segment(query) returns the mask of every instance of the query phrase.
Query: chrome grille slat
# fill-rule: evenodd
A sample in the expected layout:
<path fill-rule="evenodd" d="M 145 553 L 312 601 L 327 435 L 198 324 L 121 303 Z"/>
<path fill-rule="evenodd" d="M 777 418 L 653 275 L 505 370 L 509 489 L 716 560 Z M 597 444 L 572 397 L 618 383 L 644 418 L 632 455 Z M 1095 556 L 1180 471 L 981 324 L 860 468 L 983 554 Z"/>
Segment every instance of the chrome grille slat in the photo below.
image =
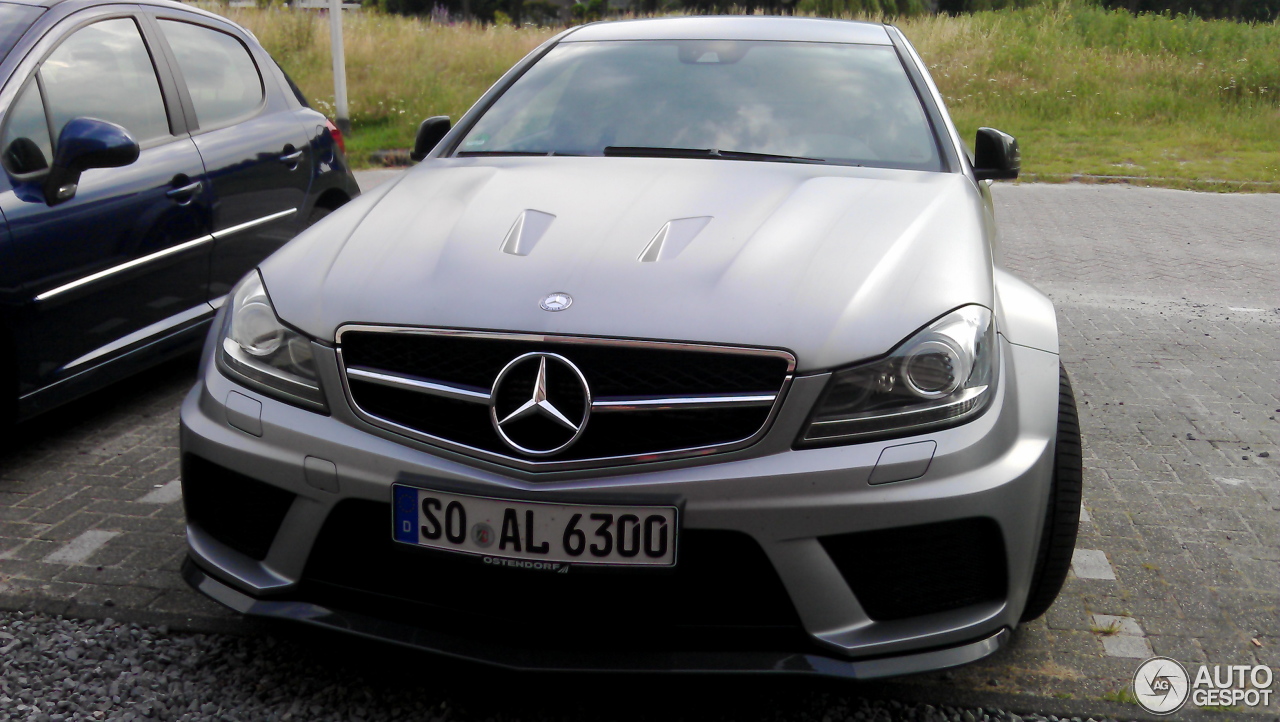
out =
<path fill-rule="evenodd" d="M 718 396 L 692 396 L 625 398 L 603 398 L 592 400 L 592 413 L 607 412 L 650 411 L 684 409 L 712 409 L 732 407 L 771 406 L 776 400 L 777 394 L 741 394 Z"/>
<path fill-rule="evenodd" d="M 489 392 L 477 390 L 473 388 L 413 377 L 376 371 L 371 369 L 353 366 L 345 369 L 348 376 L 359 380 L 414 392 L 467 401 L 473 401 L 487 404 L 491 398 Z"/>
<path fill-rule="evenodd" d="M 612 397 L 592 399 L 593 413 L 606 412 L 649 411 L 680 409 L 712 409 L 716 408 L 772 405 L 778 397 L 776 393 L 705 395 L 630 397 Z M 352 366 L 345 369 L 348 376 L 358 380 L 440 397 L 487 404 L 490 400 L 490 392 L 435 380 L 383 372 L 358 366 Z"/>

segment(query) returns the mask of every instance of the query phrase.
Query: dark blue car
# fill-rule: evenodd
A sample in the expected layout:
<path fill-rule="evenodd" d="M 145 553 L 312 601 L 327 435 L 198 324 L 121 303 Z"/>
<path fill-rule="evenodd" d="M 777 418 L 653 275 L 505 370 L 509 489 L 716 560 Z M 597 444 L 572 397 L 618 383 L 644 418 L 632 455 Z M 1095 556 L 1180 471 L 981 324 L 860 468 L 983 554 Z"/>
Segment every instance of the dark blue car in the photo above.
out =
<path fill-rule="evenodd" d="M 143 0 L 127 4 L 87 0 L 0 2 L 0 260 L 0 414 L 7 420 L 26 418 L 199 345 L 214 314 L 233 285 L 272 251 L 359 192 L 342 152 L 341 134 L 323 115 L 311 109 L 297 88 L 247 31 L 215 15 L 175 3 Z"/>

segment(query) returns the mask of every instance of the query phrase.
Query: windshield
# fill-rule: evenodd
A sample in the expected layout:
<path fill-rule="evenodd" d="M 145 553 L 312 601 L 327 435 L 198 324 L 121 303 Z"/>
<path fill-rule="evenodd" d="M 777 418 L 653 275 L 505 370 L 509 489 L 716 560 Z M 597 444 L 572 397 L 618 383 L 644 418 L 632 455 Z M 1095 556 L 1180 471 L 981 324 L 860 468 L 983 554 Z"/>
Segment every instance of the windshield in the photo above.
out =
<path fill-rule="evenodd" d="M 0 2 L 0 60 L 4 59 L 26 30 L 43 11 L 43 8 L 33 7 Z"/>
<path fill-rule="evenodd" d="M 919 98 L 892 46 L 819 43 L 748 41 L 606 41 L 563 43 L 554 48 L 507 89 L 468 132 L 457 149 L 457 154 L 676 155 L 644 149 L 682 149 L 704 151 L 690 156 L 750 160 L 789 160 L 930 170 L 941 170 L 936 142 Z"/>

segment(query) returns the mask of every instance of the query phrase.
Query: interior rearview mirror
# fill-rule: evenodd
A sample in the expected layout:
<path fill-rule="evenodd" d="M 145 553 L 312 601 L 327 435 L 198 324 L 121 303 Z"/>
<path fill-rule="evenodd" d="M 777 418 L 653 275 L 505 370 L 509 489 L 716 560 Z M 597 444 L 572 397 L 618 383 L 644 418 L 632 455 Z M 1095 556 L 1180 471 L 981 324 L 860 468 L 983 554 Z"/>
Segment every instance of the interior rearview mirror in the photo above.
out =
<path fill-rule="evenodd" d="M 975 148 L 974 172 L 977 180 L 1012 180 L 1018 177 L 1020 170 L 1020 152 L 1018 142 L 1013 136 L 992 128 L 983 127 L 978 129 Z"/>
<path fill-rule="evenodd" d="M 133 163 L 139 156 L 139 146 L 123 126 L 94 118 L 80 117 L 71 120 L 63 128 L 59 135 L 52 165 L 44 184 L 46 202 L 51 206 L 74 198 L 82 172 L 89 169 L 119 167 Z"/>
<path fill-rule="evenodd" d="M 414 147 L 410 155 L 411 160 L 417 162 L 423 160 L 449 131 L 451 127 L 451 122 L 449 116 L 434 116 L 422 121 L 417 131 Z"/>

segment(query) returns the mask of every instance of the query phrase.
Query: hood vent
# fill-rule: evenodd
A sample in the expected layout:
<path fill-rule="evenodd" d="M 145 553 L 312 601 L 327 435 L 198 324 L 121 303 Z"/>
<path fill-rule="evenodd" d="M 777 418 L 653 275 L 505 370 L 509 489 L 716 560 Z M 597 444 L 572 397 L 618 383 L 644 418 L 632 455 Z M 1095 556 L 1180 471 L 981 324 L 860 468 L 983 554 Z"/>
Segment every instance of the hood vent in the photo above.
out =
<path fill-rule="evenodd" d="M 642 262 L 654 262 L 674 259 L 684 250 L 713 218 L 704 216 L 671 220 L 663 226 L 642 252 L 638 260 Z"/>
<path fill-rule="evenodd" d="M 501 248 L 502 252 L 512 255 L 521 256 L 527 256 L 545 233 L 557 216 L 535 210 L 530 209 L 524 211 L 519 215 L 503 241 Z"/>

